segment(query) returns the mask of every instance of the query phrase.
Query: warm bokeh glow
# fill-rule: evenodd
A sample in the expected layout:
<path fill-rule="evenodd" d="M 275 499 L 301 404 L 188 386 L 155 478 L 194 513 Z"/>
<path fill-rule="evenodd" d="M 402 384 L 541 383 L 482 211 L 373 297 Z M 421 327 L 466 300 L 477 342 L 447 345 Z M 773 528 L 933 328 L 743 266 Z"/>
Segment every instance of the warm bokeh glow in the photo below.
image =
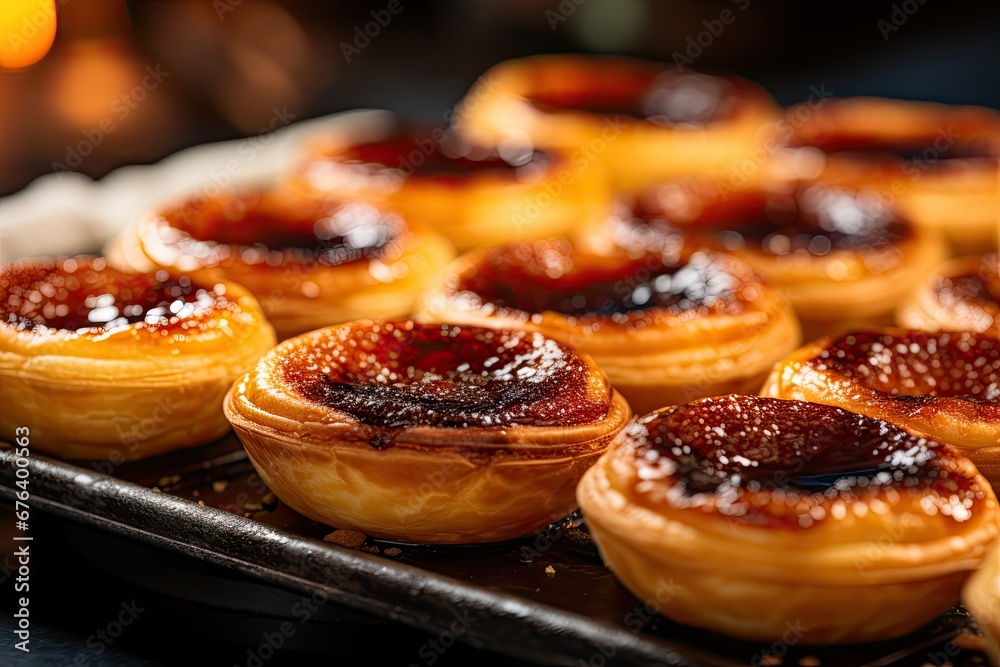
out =
<path fill-rule="evenodd" d="M 27 67 L 41 60 L 52 46 L 56 32 L 56 13 L 55 0 L 3 0 L 0 4 L 0 67 L 10 69 Z"/>

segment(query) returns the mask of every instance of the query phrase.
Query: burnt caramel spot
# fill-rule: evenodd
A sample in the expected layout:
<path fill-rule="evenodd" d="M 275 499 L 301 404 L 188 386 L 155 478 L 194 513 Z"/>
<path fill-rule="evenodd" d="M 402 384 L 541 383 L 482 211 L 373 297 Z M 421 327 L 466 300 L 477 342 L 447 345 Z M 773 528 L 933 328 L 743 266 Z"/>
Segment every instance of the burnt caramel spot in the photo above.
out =
<path fill-rule="evenodd" d="M 628 249 L 639 247 L 670 247 L 685 243 L 732 252 L 747 250 L 777 257 L 798 255 L 820 257 L 835 251 L 870 252 L 888 250 L 912 237 L 914 233 L 913 225 L 896 215 L 873 196 L 842 188 L 813 186 L 792 192 L 746 191 L 732 197 L 718 198 L 696 187 L 685 189 L 678 186 L 644 196 L 631 210 L 621 208 L 612 223 L 612 233 L 617 244 Z"/>
<path fill-rule="evenodd" d="M 925 332 L 912 331 L 898 333 L 852 333 L 834 339 L 811 363 L 821 370 L 831 370 L 868 388 L 894 397 L 901 401 L 932 403 L 935 398 L 959 399 L 978 404 L 1000 404 L 1000 340 L 990 336 L 963 332 Z"/>
<path fill-rule="evenodd" d="M 599 317 L 627 320 L 629 315 L 661 310 L 674 314 L 693 313 L 739 313 L 742 309 L 741 292 L 753 276 L 741 274 L 732 265 L 709 253 L 695 253 L 686 261 L 674 260 L 664 255 L 652 253 L 637 257 L 624 254 L 612 257 L 592 256 L 574 252 L 569 243 L 558 241 L 517 244 L 490 250 L 477 265 L 461 274 L 451 287 L 460 298 L 469 299 L 477 306 L 536 313 L 551 311 L 572 317 L 591 318 Z"/>
<path fill-rule="evenodd" d="M 610 81 L 604 86 L 594 84 L 593 80 L 582 81 L 578 87 L 569 87 L 533 92 L 528 99 L 537 108 L 544 111 L 576 110 L 605 115 L 613 115 L 644 119 L 661 125 L 702 125 L 729 117 L 737 103 L 738 87 L 732 82 L 722 78 L 691 72 L 680 72 L 667 70 L 651 80 L 644 77 L 623 81 Z"/>
<path fill-rule="evenodd" d="M 347 414 L 363 424 L 376 427 L 370 443 L 376 447 L 387 446 L 401 429 L 414 426 L 461 427 L 566 426 L 597 422 L 606 416 L 610 405 L 610 389 L 572 349 L 536 333 L 445 325 L 424 325 L 407 322 L 339 327 L 309 346 L 297 348 L 281 362 L 285 381 L 298 393 L 309 400 Z"/>
<path fill-rule="evenodd" d="M 279 265 L 287 262 L 314 263 L 333 266 L 359 260 L 378 259 L 386 253 L 404 232 L 406 227 L 401 218 L 364 203 L 343 203 L 303 198 L 282 198 L 269 193 L 246 192 L 223 194 L 207 200 L 192 200 L 164 213 L 159 231 L 162 240 L 186 256 L 196 258 L 204 264 L 216 263 L 229 259 L 239 259 L 246 263 Z"/>
<path fill-rule="evenodd" d="M 839 516 L 834 501 L 890 502 L 890 498 L 906 493 L 929 497 L 934 509 L 923 508 L 965 522 L 977 511 L 975 501 L 986 497 L 970 472 L 958 466 L 952 450 L 911 434 L 890 423 L 825 405 L 751 396 L 733 395 L 706 399 L 633 420 L 625 432 L 632 443 L 638 475 L 637 493 L 658 495 L 673 507 L 711 510 L 757 525 L 807 528 L 817 522 Z"/>
<path fill-rule="evenodd" d="M 5 268 L 0 276 L 0 315 L 4 323 L 24 331 L 52 329 L 79 332 L 97 333 L 127 326 L 159 331 L 181 329 L 191 326 L 215 310 L 229 308 L 230 302 L 213 288 L 199 286 L 186 277 L 171 280 L 163 271 L 155 276 L 125 273 L 110 268 L 102 258 L 79 258 L 56 261 L 21 262 Z"/>

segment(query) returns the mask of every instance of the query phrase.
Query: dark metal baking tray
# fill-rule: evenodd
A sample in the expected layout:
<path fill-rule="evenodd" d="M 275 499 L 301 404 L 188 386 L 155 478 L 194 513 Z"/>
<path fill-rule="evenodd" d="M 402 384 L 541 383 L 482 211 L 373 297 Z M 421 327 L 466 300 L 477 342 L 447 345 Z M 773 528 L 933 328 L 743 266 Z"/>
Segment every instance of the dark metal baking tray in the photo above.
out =
<path fill-rule="evenodd" d="M 491 545 L 442 547 L 396 544 L 369 538 L 359 551 L 321 541 L 332 529 L 303 517 L 275 500 L 249 463 L 238 440 L 231 435 L 215 443 L 134 463 L 66 462 L 36 454 L 29 458 L 31 506 L 116 534 L 238 571 L 301 594 L 313 594 L 365 613 L 435 633 L 452 632 L 461 641 L 540 663 L 564 665 L 749 665 L 896 666 L 933 664 L 943 655 L 955 666 L 983 664 L 982 654 L 959 647 L 953 639 L 971 625 L 959 607 L 918 632 L 894 641 L 833 647 L 803 646 L 796 637 L 769 646 L 739 641 L 673 623 L 630 595 L 601 563 L 579 517 L 568 517 L 537 537 Z M 16 488 L 13 449 L 0 445 L 0 498 L 11 499 Z"/>

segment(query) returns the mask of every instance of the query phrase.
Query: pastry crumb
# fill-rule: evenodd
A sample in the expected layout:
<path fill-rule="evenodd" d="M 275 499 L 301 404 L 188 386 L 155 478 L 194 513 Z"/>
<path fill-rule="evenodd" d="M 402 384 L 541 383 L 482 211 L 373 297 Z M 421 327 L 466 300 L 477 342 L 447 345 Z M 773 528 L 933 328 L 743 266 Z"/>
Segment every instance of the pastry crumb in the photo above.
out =
<path fill-rule="evenodd" d="M 758 662 L 758 664 L 764 667 L 777 667 L 783 664 L 783 661 L 781 657 L 770 655 L 763 655 Z"/>
<path fill-rule="evenodd" d="M 158 486 L 163 487 L 178 483 L 181 479 L 181 475 L 172 475 L 170 476 L 165 476 L 161 477 L 158 481 Z"/>
<path fill-rule="evenodd" d="M 984 652 L 987 648 L 987 644 L 984 637 L 966 630 L 955 636 L 954 641 L 955 645 L 964 650 Z"/>
<path fill-rule="evenodd" d="M 243 510 L 250 512 L 255 512 L 263 510 L 263 505 L 259 502 L 248 502 L 243 504 Z"/>
<path fill-rule="evenodd" d="M 799 667 L 819 667 L 821 664 L 820 658 L 813 656 L 803 656 L 798 662 Z"/>
<path fill-rule="evenodd" d="M 402 552 L 400 548 L 391 547 L 384 550 L 384 555 L 390 557 L 398 557 Z"/>
<path fill-rule="evenodd" d="M 151 490 L 156 493 L 160 493 L 161 491 L 161 489 L 157 486 L 153 486 Z"/>
<path fill-rule="evenodd" d="M 545 572 L 550 578 L 554 576 L 556 572 L 555 568 L 551 565 L 549 565 L 545 568 Z"/>
<path fill-rule="evenodd" d="M 348 548 L 357 550 L 363 545 L 367 538 L 365 534 L 358 531 L 350 530 L 336 530 L 324 536 L 323 541 Z"/>
<path fill-rule="evenodd" d="M 205 504 L 204 500 L 198 500 L 198 505 L 204 507 L 205 505 Z"/>
<path fill-rule="evenodd" d="M 380 553 L 380 549 L 376 546 L 362 546 L 361 551 L 372 554 L 376 555 Z"/>
<path fill-rule="evenodd" d="M 229 483 L 227 480 L 220 480 L 212 482 L 212 488 L 214 492 L 219 493 L 223 492 L 227 487 Z"/>
<path fill-rule="evenodd" d="M 262 498 L 261 503 L 264 507 L 270 511 L 274 509 L 277 505 L 278 500 L 274 493 L 270 492 Z"/>

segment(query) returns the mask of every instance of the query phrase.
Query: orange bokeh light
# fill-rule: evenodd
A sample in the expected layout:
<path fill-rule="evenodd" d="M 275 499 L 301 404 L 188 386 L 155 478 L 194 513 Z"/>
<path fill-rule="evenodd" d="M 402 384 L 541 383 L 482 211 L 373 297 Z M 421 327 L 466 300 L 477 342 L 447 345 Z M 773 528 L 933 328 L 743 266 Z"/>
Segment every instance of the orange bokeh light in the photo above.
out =
<path fill-rule="evenodd" d="M 56 11 L 55 0 L 1 0 L 0 5 L 0 67 L 10 69 L 27 67 L 41 60 L 50 49 L 56 35 Z"/>

